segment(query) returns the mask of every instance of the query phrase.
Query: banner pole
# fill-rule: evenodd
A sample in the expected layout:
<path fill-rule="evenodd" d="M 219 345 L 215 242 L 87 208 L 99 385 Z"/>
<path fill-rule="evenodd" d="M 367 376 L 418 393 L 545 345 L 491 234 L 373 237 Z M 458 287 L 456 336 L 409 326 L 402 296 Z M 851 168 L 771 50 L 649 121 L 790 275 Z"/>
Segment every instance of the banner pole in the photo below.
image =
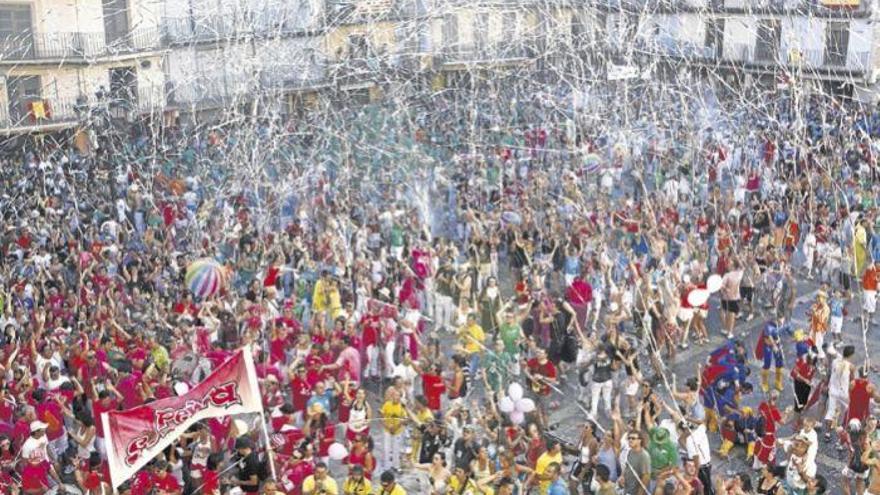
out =
<path fill-rule="evenodd" d="M 266 452 L 272 477 L 277 480 L 277 476 L 274 459 L 274 454 L 267 427 L 262 399 L 260 398 L 259 402 L 260 406 L 259 414 L 262 433 L 264 441 L 266 445 Z M 260 390 L 253 359 L 252 344 L 248 344 L 243 348 L 244 352 L 244 357 L 245 367 L 247 371 L 249 383 L 254 392 L 259 394 Z"/>
<path fill-rule="evenodd" d="M 262 411 L 260 414 L 260 419 L 261 427 L 265 443 L 266 443 L 266 451 L 272 478 L 278 481 L 274 459 L 274 451 L 268 434 L 268 430 L 265 418 L 265 415 Z"/>
<path fill-rule="evenodd" d="M 112 433 L 110 427 L 109 412 L 102 412 L 100 418 L 104 434 L 103 443 L 104 441 L 104 449 L 108 459 L 113 459 L 115 455 L 112 438 Z M 111 485 L 114 494 L 118 493 L 117 487 L 125 480 L 117 481 L 118 473 L 114 473 L 114 462 L 108 463 L 110 469 Z"/>

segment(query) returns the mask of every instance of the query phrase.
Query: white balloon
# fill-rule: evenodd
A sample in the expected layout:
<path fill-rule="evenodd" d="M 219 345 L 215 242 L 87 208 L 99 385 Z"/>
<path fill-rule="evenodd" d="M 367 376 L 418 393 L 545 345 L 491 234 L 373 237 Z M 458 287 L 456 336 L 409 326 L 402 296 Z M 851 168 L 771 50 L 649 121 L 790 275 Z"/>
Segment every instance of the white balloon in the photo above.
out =
<path fill-rule="evenodd" d="M 520 424 L 524 422 L 525 418 L 525 416 L 523 412 L 514 410 L 509 416 L 511 421 L 515 424 Z"/>
<path fill-rule="evenodd" d="M 513 400 L 514 402 L 519 400 L 523 397 L 524 391 L 521 385 L 517 383 L 511 383 L 508 388 L 508 394 L 509 398 Z"/>
<path fill-rule="evenodd" d="M 709 291 L 704 289 L 694 289 L 688 294 L 687 299 L 688 303 L 693 307 L 697 307 L 701 306 L 707 302 L 710 295 Z"/>
<path fill-rule="evenodd" d="M 708 291 L 711 293 L 716 293 L 721 289 L 723 280 L 721 276 L 717 274 L 713 274 L 709 276 L 706 283 Z"/>
<path fill-rule="evenodd" d="M 513 412 L 515 408 L 515 404 L 514 400 L 509 397 L 505 396 L 499 400 L 498 407 L 501 412 L 505 413 L 509 413 Z"/>
<path fill-rule="evenodd" d="M 521 398 L 520 400 L 516 401 L 515 406 L 515 410 L 524 413 L 529 413 L 535 410 L 536 406 L 533 400 L 529 398 Z"/>
<path fill-rule="evenodd" d="M 339 461 L 345 458 L 349 454 L 346 448 L 342 443 L 335 442 L 329 446 L 328 451 L 328 455 L 330 459 L 334 460 Z"/>

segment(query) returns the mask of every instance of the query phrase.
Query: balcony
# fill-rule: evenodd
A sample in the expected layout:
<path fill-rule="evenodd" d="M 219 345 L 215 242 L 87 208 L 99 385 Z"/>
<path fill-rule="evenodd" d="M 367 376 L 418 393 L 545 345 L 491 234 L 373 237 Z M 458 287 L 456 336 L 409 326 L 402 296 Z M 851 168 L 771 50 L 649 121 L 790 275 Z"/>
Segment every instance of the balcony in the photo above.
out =
<path fill-rule="evenodd" d="M 127 54 L 157 50 L 161 48 L 161 40 L 157 29 L 139 29 L 111 38 L 102 32 L 86 33 L 82 32 L 28 33 L 0 40 L 0 63 L 85 63 L 96 58 L 118 56 Z"/>
<path fill-rule="evenodd" d="M 442 48 L 439 57 L 441 62 L 446 65 L 463 64 L 482 64 L 486 65 L 501 64 L 523 61 L 533 58 L 534 54 L 525 43 L 497 43 L 484 46 L 470 45 L 453 45 Z"/>
<path fill-rule="evenodd" d="M 690 61 L 704 61 L 715 60 L 719 58 L 717 49 L 711 46 L 707 46 L 693 42 L 676 39 L 669 36 L 664 36 L 645 44 L 641 49 L 649 54 L 653 54 L 665 57 L 678 58 Z"/>
<path fill-rule="evenodd" d="M 759 57 L 759 50 L 750 45 L 742 44 L 733 44 L 725 54 L 725 60 L 752 66 L 775 66 L 783 61 L 787 67 L 792 68 L 800 66 L 802 70 L 816 71 L 828 74 L 838 72 L 854 74 L 867 74 L 872 70 L 870 59 L 870 51 L 856 51 L 838 55 L 830 54 L 824 50 L 806 50 L 798 53 L 794 52 L 786 54 L 779 53 L 779 56 L 771 60 L 768 54 L 764 53 L 765 57 Z"/>
<path fill-rule="evenodd" d="M 219 15 L 194 17 L 165 17 L 161 22 L 163 40 L 169 44 L 186 44 L 198 42 L 213 42 L 241 38 L 268 38 L 280 36 L 305 34 L 318 29 L 319 25 L 315 17 L 308 12 L 299 12 L 288 9 L 272 9 L 265 12 L 240 14 L 236 16 Z"/>
<path fill-rule="evenodd" d="M 73 126 L 79 119 L 79 114 L 83 109 L 75 99 L 41 98 L 31 98 L 13 102 L 0 106 L 0 134 L 6 134 L 33 131 L 60 129 Z"/>
<path fill-rule="evenodd" d="M 327 82 L 327 65 L 325 61 L 308 67 L 303 67 L 302 65 L 292 66 L 279 66 L 262 70 L 259 75 L 260 83 L 263 88 L 286 90 L 291 91 L 309 89 L 319 87 Z"/>

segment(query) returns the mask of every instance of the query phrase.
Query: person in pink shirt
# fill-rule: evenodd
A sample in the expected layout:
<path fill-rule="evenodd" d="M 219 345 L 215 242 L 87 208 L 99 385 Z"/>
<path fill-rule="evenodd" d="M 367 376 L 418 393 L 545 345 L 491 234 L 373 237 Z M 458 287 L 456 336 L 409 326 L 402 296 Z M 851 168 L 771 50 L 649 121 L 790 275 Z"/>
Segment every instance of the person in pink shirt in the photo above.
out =
<path fill-rule="evenodd" d="M 334 341 L 334 347 L 338 349 L 341 348 L 335 362 L 331 364 L 326 364 L 320 367 L 322 372 L 329 371 L 338 371 L 339 381 L 343 381 L 346 377 L 354 382 L 355 388 L 360 385 L 361 369 L 361 360 L 359 351 L 351 345 L 350 341 L 346 335 L 341 338 Z"/>
<path fill-rule="evenodd" d="M 144 404 L 143 390 L 141 382 L 142 380 L 142 373 L 138 371 L 133 371 L 130 363 L 125 363 L 118 369 L 120 378 L 116 387 L 122 397 L 122 405 L 123 409 L 130 409 L 138 406 Z"/>

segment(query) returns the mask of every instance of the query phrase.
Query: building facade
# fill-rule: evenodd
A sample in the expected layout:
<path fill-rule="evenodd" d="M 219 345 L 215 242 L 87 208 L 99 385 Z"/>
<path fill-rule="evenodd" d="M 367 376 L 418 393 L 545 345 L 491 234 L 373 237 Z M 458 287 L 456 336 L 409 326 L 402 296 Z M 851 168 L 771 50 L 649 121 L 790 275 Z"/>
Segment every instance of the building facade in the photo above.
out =
<path fill-rule="evenodd" d="M 72 1 L 34 0 L 26 2 L 0 3 L 0 132 L 5 133 L 38 130 L 50 130 L 69 126 L 81 119 L 83 113 L 98 105 L 117 115 L 133 115 L 162 103 L 164 95 L 164 76 L 161 63 L 165 50 L 160 40 L 158 18 L 149 2 L 118 0 L 82 0 Z"/>
<path fill-rule="evenodd" d="M 48 131 L 80 125 L 97 109 L 115 118 L 131 119 L 146 115 L 193 115 L 222 111 L 262 112 L 268 107 L 285 114 L 304 102 L 327 96 L 372 101 L 415 81 L 436 89 L 512 73 L 574 75 L 575 84 L 603 78 L 659 77 L 659 67 L 699 71 L 731 79 L 811 81 L 824 89 L 873 100 L 880 68 L 878 0 L 683 0 L 676 2 L 649 0 L 187 0 L 0 0 L 0 134 Z"/>

